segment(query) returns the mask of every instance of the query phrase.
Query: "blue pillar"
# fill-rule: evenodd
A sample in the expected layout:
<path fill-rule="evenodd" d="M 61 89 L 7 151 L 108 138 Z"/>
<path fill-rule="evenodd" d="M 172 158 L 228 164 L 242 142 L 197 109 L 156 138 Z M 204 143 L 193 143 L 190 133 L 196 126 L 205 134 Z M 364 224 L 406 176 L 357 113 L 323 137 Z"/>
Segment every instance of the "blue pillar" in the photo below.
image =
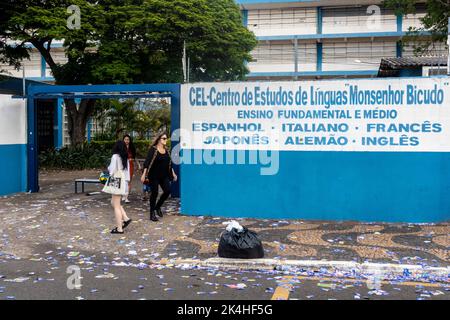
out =
<path fill-rule="evenodd" d="M 245 27 L 249 26 L 248 25 L 248 10 L 245 10 L 245 9 L 241 11 L 242 13 L 242 22 Z"/>
<path fill-rule="evenodd" d="M 87 120 L 87 142 L 89 143 L 91 142 L 91 138 L 92 122 L 92 118 L 89 118 L 88 122 Z"/>
<path fill-rule="evenodd" d="M 401 41 L 397 41 L 396 46 L 396 57 L 400 58 L 401 56 L 402 58 L 402 51 L 403 51 L 402 47 L 402 43 Z"/>
<path fill-rule="evenodd" d="M 248 24 L 248 10 L 245 10 L 245 9 L 241 11 L 242 13 L 242 21 L 243 25 L 247 28 Z M 244 62 L 245 67 L 246 66 L 248 66 L 248 62 L 246 59 Z"/>
<path fill-rule="evenodd" d="M 63 137 L 64 127 L 63 122 L 64 124 L 64 114 L 63 99 L 57 99 L 55 117 L 56 115 L 56 119 L 55 124 L 56 124 L 55 137 L 55 149 L 59 149 L 63 147 Z"/>
<path fill-rule="evenodd" d="M 45 78 L 46 76 L 46 62 L 43 56 L 41 54 L 41 78 Z"/>
<path fill-rule="evenodd" d="M 322 7 L 317 7 L 317 34 L 322 34 L 323 20 L 323 18 Z"/>
<path fill-rule="evenodd" d="M 319 42 L 318 41 L 316 45 L 317 61 L 317 66 L 316 71 L 320 72 L 321 71 L 322 71 L 323 53 L 323 44 Z"/>
<path fill-rule="evenodd" d="M 397 31 L 398 33 L 402 33 L 403 31 L 402 32 L 403 26 L 403 17 L 400 13 L 398 16 L 397 14 Z"/>
<path fill-rule="evenodd" d="M 316 55 L 317 53 L 316 62 L 316 71 L 320 72 L 322 69 L 323 48 L 323 44 L 321 42 L 317 42 L 316 47 Z M 317 34 L 322 34 L 323 22 L 323 18 L 322 7 L 317 7 Z"/>
<path fill-rule="evenodd" d="M 397 14 L 397 34 L 398 32 L 400 36 L 401 35 L 403 34 L 403 15 L 399 14 L 398 16 Z M 403 52 L 402 43 L 400 39 L 396 44 L 396 56 L 397 58 L 402 57 L 402 50 Z"/>
<path fill-rule="evenodd" d="M 36 101 L 32 95 L 28 95 L 27 102 L 27 159 L 28 165 L 27 182 L 27 191 L 32 192 L 39 192 L 38 169 L 38 153 L 37 124 L 37 106 Z"/>
<path fill-rule="evenodd" d="M 177 147 L 180 142 L 180 135 L 179 131 L 180 127 L 180 95 L 181 85 L 177 84 L 176 89 L 172 92 L 171 101 L 171 149 L 173 150 L 174 148 L 179 149 Z M 180 198 L 180 189 L 181 179 L 180 164 L 173 164 L 173 168 L 175 172 L 178 177 L 177 183 L 172 183 L 172 188 L 171 193 L 172 197 Z"/>

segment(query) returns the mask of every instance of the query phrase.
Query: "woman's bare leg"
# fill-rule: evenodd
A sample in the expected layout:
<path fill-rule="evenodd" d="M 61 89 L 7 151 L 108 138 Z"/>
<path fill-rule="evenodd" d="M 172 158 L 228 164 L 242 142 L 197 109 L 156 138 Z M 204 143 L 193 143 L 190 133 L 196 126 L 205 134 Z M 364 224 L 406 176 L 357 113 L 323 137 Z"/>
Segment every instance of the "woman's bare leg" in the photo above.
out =
<path fill-rule="evenodd" d="M 123 221 L 128 221 L 129 219 L 129 218 L 126 213 L 126 212 L 123 207 L 124 206 L 120 206 L 121 210 L 121 216 Z"/>
<path fill-rule="evenodd" d="M 121 232 L 123 231 L 122 227 L 123 223 L 123 215 L 122 211 L 123 209 L 121 205 L 121 196 L 119 195 L 112 195 L 112 198 L 111 202 L 114 209 L 115 217 L 117 228 L 118 231 Z"/>

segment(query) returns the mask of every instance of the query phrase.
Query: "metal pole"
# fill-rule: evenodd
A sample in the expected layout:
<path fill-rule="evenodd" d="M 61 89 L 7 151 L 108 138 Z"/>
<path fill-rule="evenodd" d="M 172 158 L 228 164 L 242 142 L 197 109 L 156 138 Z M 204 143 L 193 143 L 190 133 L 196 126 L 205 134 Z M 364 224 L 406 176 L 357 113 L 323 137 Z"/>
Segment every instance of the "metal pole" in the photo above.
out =
<path fill-rule="evenodd" d="M 191 58 L 187 57 L 187 83 L 191 82 L 190 81 L 190 59 Z"/>
<path fill-rule="evenodd" d="M 186 67 L 187 69 L 186 63 L 187 65 L 186 56 L 186 43 L 184 40 L 183 47 L 182 57 L 183 75 L 183 80 L 185 84 L 187 80 L 187 72 Z"/>
<path fill-rule="evenodd" d="M 26 80 L 25 82 L 25 66 L 26 65 L 22 64 L 22 67 L 23 71 L 22 69 L 23 77 L 22 81 L 23 97 L 25 98 Z"/>

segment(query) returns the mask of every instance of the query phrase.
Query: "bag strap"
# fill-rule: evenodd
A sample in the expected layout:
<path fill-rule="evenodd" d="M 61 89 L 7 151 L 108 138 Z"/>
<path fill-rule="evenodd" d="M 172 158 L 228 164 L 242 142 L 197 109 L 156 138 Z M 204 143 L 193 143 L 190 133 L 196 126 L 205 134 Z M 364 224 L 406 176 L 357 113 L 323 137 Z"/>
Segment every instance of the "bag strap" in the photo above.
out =
<path fill-rule="evenodd" d="M 158 151 L 156 147 L 151 147 L 154 148 L 154 153 L 148 169 L 148 172 L 150 172 L 150 170 L 156 158 Z M 167 150 L 165 151 L 168 153 L 169 159 L 169 176 L 172 176 L 172 160 L 170 154 L 171 153 Z"/>
<path fill-rule="evenodd" d="M 157 155 L 157 151 L 158 152 L 156 148 L 155 147 L 151 147 L 154 148 L 154 153 L 148 169 L 148 171 L 149 173 L 155 160 Z"/>

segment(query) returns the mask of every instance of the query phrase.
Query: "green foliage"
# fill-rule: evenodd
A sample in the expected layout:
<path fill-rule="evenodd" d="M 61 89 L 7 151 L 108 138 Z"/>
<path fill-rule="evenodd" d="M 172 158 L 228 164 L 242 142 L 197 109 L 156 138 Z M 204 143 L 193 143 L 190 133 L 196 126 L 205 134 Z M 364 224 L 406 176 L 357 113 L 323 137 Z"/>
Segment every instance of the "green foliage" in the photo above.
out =
<path fill-rule="evenodd" d="M 58 84 L 144 83 L 163 82 L 183 82 L 181 62 L 183 43 L 187 43 L 187 53 L 191 62 L 191 80 L 196 81 L 225 80 L 242 80 L 248 71 L 245 64 L 250 58 L 249 52 L 257 45 L 256 37 L 243 26 L 239 6 L 232 0 L 56 0 L 52 1 L 32 0 L 5 0 L 0 5 L 0 56 L 12 63 L 17 63 L 21 57 L 28 58 L 24 43 L 31 42 L 41 53 L 49 65 Z M 47 46 L 54 40 L 63 40 L 69 60 L 64 66 L 55 63 Z M 71 5 L 77 5 L 81 12 L 81 29 L 70 30 L 67 26 L 67 20 L 72 14 L 66 10 Z M 4 39 L 19 40 L 19 45 L 9 45 Z"/>
<path fill-rule="evenodd" d="M 97 101 L 93 117 L 101 128 L 102 133 L 106 128 L 107 135 L 111 136 L 113 139 L 117 139 L 121 136 L 123 132 L 130 128 L 134 128 L 134 123 L 137 115 L 134 109 L 135 100 L 125 99 L 127 100 L 120 101 L 116 99 L 109 99 L 107 100 L 101 100 Z"/>
<path fill-rule="evenodd" d="M 170 132 L 171 117 L 170 106 L 165 100 L 157 100 L 151 99 L 144 101 L 142 109 L 137 110 L 136 117 L 133 127 L 128 131 L 133 131 L 137 133 L 140 140 L 141 139 L 147 138 L 150 136 L 155 136 L 162 132 Z"/>
<path fill-rule="evenodd" d="M 423 26 L 418 28 L 410 28 L 407 37 L 403 38 L 404 45 L 409 45 L 413 47 L 416 55 L 435 55 L 434 51 L 437 43 L 447 41 L 448 25 L 448 19 L 450 16 L 450 1 L 434 0 L 427 0 L 425 3 L 426 11 L 426 15 L 420 19 Z M 382 5 L 394 10 L 397 15 L 415 14 L 417 5 L 424 1 L 410 0 L 384 0 Z M 430 32 L 431 36 L 427 38 L 423 37 L 423 32 Z"/>
<path fill-rule="evenodd" d="M 170 132 L 170 105 L 164 100 L 155 100 L 153 99 L 144 101 L 141 106 L 135 99 L 119 100 L 110 99 L 99 101 L 96 105 L 93 115 L 98 127 L 98 133 L 94 136 L 94 140 L 112 140 L 120 138 L 126 133 L 135 133 L 138 139 L 145 139 L 158 133 L 163 131 Z"/>
<path fill-rule="evenodd" d="M 145 158 L 152 141 L 148 140 L 133 140 L 133 142 L 136 148 L 137 154 L 136 158 Z M 113 147 L 116 140 L 109 140 L 107 141 L 92 141 L 90 144 L 91 147 L 96 148 L 103 150 L 107 150 L 111 157 L 111 151 Z"/>
<path fill-rule="evenodd" d="M 85 145 L 65 147 L 58 150 L 51 150 L 40 154 L 39 159 L 41 167 L 49 169 L 60 169 L 77 170 L 97 168 L 102 169 L 108 166 L 111 155 L 111 150 L 104 145 L 104 146 L 84 144 Z"/>
<path fill-rule="evenodd" d="M 239 6 L 232 0 L 31 0 L 5 0 L 0 3 L 0 62 L 7 62 L 19 68 L 21 59 L 30 58 L 25 43 L 31 43 L 39 51 L 49 66 L 57 84 L 111 84 L 183 82 L 182 63 L 182 51 L 185 42 L 187 55 L 190 59 L 190 81 L 224 81 L 243 80 L 248 71 L 245 63 L 251 59 L 250 53 L 257 44 L 255 36 L 243 26 Z M 93 103 L 82 102 L 79 109 L 75 108 L 75 103 L 66 99 L 69 121 L 69 132 L 72 144 L 82 144 L 85 136 L 86 121 L 92 114 L 94 107 Z M 51 43 L 56 40 L 64 40 L 64 46 L 68 60 L 65 64 L 60 64 L 55 61 L 52 55 Z M 66 22 L 71 15 L 66 9 L 71 5 L 79 6 L 81 14 L 81 25 L 79 29 L 69 29 Z M 141 115 L 138 123 L 146 122 L 145 115 Z M 17 41 L 13 45 L 9 40 Z"/>
<path fill-rule="evenodd" d="M 108 166 L 112 155 L 112 149 L 116 140 L 110 140 L 108 141 L 94 141 L 78 146 L 71 146 L 62 148 L 58 150 L 53 149 L 42 153 L 39 155 L 40 167 L 48 169 L 63 169 L 72 170 L 95 169 L 103 169 Z M 137 151 L 137 158 L 145 158 L 151 143 L 149 140 L 139 140 L 134 141 Z"/>

